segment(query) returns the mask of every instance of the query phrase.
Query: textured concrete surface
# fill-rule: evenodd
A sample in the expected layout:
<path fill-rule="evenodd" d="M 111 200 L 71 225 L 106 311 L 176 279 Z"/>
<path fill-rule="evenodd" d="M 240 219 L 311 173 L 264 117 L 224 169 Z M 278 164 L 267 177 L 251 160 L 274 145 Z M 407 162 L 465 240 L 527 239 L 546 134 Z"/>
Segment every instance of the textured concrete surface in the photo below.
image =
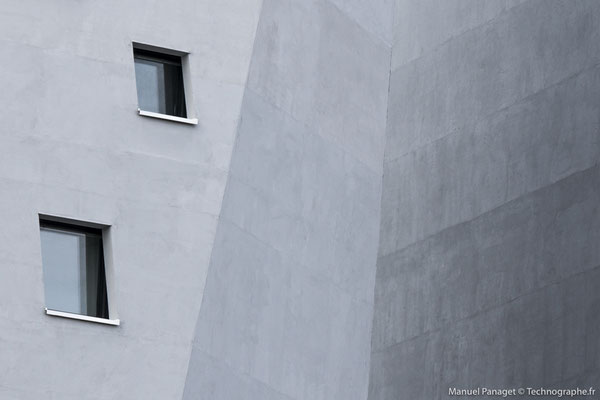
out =
<path fill-rule="evenodd" d="M 266 0 L 263 5 L 231 166 L 191 358 L 184 399 L 202 398 L 209 392 L 208 398 L 225 400 L 246 399 L 366 399 L 368 388 L 373 293 L 378 239 L 382 165 L 385 131 L 390 47 L 370 25 L 355 19 L 356 3 L 296 0 Z M 391 5 L 379 1 L 370 9 L 389 17 Z"/>
<path fill-rule="evenodd" d="M 0 233 L 0 394 L 1 400 L 54 399 L 182 399 L 192 341 L 216 231 L 260 9 L 261 1 L 193 1 L 177 3 L 154 1 L 114 2 L 73 2 L 3 1 L 0 13 L 0 87 L 0 213 L 3 223 Z M 110 224 L 110 244 L 114 266 L 114 296 L 110 298 L 111 313 L 123 321 L 119 328 L 45 316 L 38 212 Z M 138 116 L 132 48 L 132 40 L 189 51 L 195 115 L 201 123 L 194 127 Z"/>
<path fill-rule="evenodd" d="M 600 374 L 600 355 L 596 341 L 599 327 L 597 284 L 600 261 L 600 215 L 599 211 L 600 108 L 600 3 L 593 1 L 452 1 L 442 2 L 398 1 L 395 22 L 382 201 L 382 213 L 376 285 L 369 399 L 446 399 L 449 388 L 542 386 L 569 387 L 596 385 Z"/>
<path fill-rule="evenodd" d="M 600 291 L 600 212 L 600 3 L 595 0 L 248 0 L 161 2 L 4 1 L 0 14 L 0 217 L 0 400 L 151 399 L 384 400 L 445 398 L 449 387 L 594 386 L 600 377 Z M 45 316 L 38 212 L 112 225 L 106 243 L 112 268 L 111 315 L 123 321 L 119 328 Z M 189 52 L 194 127 L 136 116 L 137 103 L 131 42 L 135 41 Z"/>

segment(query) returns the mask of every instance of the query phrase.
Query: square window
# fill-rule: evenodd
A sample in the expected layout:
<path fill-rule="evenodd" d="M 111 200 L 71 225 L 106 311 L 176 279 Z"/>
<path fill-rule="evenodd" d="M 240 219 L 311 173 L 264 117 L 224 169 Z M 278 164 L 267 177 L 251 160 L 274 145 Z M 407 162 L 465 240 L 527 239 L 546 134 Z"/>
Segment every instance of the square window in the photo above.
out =
<path fill-rule="evenodd" d="M 139 110 L 183 118 L 187 118 L 187 114 L 182 63 L 181 55 L 168 54 L 134 47 L 134 59 Z"/>
<path fill-rule="evenodd" d="M 102 231 L 101 229 L 69 223 L 40 219 L 40 231 L 46 308 L 50 310 L 104 319 L 108 319 L 109 315 Z"/>

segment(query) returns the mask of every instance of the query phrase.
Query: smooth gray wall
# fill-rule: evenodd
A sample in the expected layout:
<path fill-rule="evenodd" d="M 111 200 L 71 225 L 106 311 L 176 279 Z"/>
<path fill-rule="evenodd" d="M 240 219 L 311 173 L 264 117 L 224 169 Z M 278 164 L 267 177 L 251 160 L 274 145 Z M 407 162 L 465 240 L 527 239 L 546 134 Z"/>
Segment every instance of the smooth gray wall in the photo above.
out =
<path fill-rule="evenodd" d="M 0 311 L 0 400 L 51 400 L 178 399 L 182 397 L 191 348 L 227 177 L 262 0 L 108 1 L 71 1 L 3 0 L 0 9 Z M 111 316 L 122 319 L 119 328 L 44 315 L 44 293 L 38 212 L 111 225 L 109 236 L 105 238 L 107 260 L 113 271 L 110 298 Z M 132 40 L 189 52 L 191 89 L 194 99 L 192 112 L 200 124 L 192 126 L 138 116 Z"/>
<path fill-rule="evenodd" d="M 369 399 L 446 399 L 449 387 L 587 387 L 596 385 L 600 377 L 600 290 L 600 166 L 600 2 L 592 0 L 526 0 L 522 1 L 478 0 L 422 1 L 398 0 L 395 24 L 384 171 L 380 239 L 376 285 Z"/>
<path fill-rule="evenodd" d="M 379 225 L 379 215 L 391 38 L 391 2 L 375 1 L 368 8 L 359 1 L 291 0 L 264 0 L 231 167 L 187 377 L 184 399 L 240 400 L 257 399 L 365 400 L 367 396 L 375 271 Z"/>

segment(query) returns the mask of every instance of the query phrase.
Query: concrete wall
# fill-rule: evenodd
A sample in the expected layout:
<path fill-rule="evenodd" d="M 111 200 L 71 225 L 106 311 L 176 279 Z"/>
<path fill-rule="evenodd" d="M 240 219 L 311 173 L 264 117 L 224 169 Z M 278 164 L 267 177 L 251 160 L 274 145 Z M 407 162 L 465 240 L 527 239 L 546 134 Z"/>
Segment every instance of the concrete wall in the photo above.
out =
<path fill-rule="evenodd" d="M 248 0 L 161 2 L 44 2 L 24 0 L 4 2 L 0 15 L 0 217 L 0 399 L 339 399 L 444 399 L 450 386 L 591 386 L 600 379 L 600 320 L 598 316 L 600 267 L 600 139 L 600 4 L 594 0 L 380 0 Z M 111 311 L 123 321 L 119 328 L 45 316 L 38 212 L 111 225 L 108 243 L 114 272 Z M 138 117 L 131 41 L 189 51 L 196 127 Z"/>
<path fill-rule="evenodd" d="M 598 285 L 600 281 L 600 166 L 600 3 L 596 1 L 527 0 L 523 1 L 481 0 L 422 1 L 398 0 L 395 23 L 382 200 L 382 213 L 376 285 L 369 399 L 446 399 L 449 387 L 594 386 L 600 377 L 600 326 Z"/>
<path fill-rule="evenodd" d="M 0 17 L 0 201 L 0 399 L 161 399 L 178 399 L 182 397 L 195 325 L 201 302 L 237 126 L 261 4 L 261 0 L 190 1 L 106 1 L 96 2 L 3 0 Z M 110 224 L 115 296 L 110 299 L 111 310 L 123 321 L 120 328 L 45 316 L 38 216 L 38 212 Z M 137 116 L 132 40 L 189 52 L 195 116 L 201 121 L 196 127 Z"/>
<path fill-rule="evenodd" d="M 370 2 L 310 0 L 264 0 L 229 178 L 191 357 L 184 399 L 264 399 L 359 400 L 367 397 L 374 286 L 390 54 L 392 3 L 384 0 Z"/>

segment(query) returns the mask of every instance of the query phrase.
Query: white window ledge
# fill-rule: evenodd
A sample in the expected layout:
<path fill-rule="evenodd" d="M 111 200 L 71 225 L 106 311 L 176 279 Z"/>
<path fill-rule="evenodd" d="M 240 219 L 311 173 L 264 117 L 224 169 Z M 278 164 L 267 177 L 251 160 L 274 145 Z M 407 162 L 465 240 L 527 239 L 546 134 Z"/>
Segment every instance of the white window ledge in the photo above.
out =
<path fill-rule="evenodd" d="M 138 108 L 138 114 L 142 116 L 150 117 L 155 118 L 172 121 L 189 124 L 194 125 L 198 124 L 198 118 L 185 118 L 164 114 L 147 111 L 142 110 Z"/>
<path fill-rule="evenodd" d="M 120 319 L 108 319 L 100 318 L 84 315 L 77 314 L 66 312 L 52 310 L 45 308 L 45 311 L 47 315 L 66 318 L 74 319 L 104 324 L 116 326 L 120 326 Z"/>

